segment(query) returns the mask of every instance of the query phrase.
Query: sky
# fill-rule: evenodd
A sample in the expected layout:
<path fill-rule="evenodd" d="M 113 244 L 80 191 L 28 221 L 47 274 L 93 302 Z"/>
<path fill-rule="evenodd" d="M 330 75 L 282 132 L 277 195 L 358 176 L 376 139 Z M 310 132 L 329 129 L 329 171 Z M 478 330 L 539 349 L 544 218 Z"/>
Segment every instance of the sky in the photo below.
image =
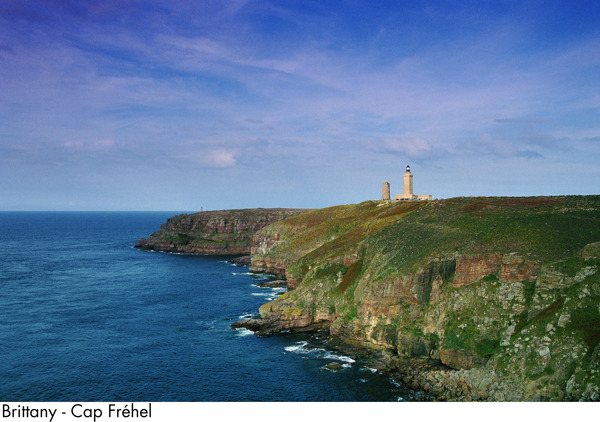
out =
<path fill-rule="evenodd" d="M 317 208 L 381 198 L 382 182 L 390 182 L 392 195 L 402 193 L 402 178 L 406 165 L 411 165 L 415 193 L 440 198 L 464 196 L 600 195 L 600 1 L 307 1 L 233 0 L 229 1 L 67 0 L 0 0 L 0 210 L 199 210 L 269 207 Z"/>

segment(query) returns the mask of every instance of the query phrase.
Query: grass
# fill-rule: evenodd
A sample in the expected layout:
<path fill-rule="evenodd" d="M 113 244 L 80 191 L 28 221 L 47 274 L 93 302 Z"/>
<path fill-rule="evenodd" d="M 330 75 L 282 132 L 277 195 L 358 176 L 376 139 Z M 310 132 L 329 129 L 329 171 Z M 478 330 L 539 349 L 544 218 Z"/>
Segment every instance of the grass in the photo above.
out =
<path fill-rule="evenodd" d="M 546 321 L 554 321 L 566 304 L 565 297 L 551 295 L 545 304 L 536 303 L 537 313 L 529 311 L 537 295 L 535 282 L 523 281 L 510 286 L 516 298 L 512 301 L 498 300 L 498 294 L 505 289 L 499 279 L 499 268 L 476 283 L 455 288 L 452 284 L 453 271 L 443 272 L 441 297 L 432 305 L 417 304 L 409 300 L 415 292 L 411 290 L 392 292 L 399 297 L 390 301 L 394 314 L 386 314 L 368 292 L 386 292 L 386 283 L 395 282 L 420 274 L 435 262 L 455 262 L 460 255 L 488 256 L 494 254 L 518 253 L 528 263 L 552 264 L 559 271 L 572 277 L 586 267 L 599 264 L 600 260 L 581 260 L 581 250 L 588 244 L 600 241 L 600 196 L 580 197 L 574 196 L 545 198 L 456 198 L 447 200 L 380 204 L 374 201 L 317 210 L 281 221 L 265 228 L 259 234 L 267 236 L 279 236 L 279 244 L 265 255 L 277 261 L 289 263 L 288 272 L 301 281 L 293 300 L 315 303 L 322 309 L 334 309 L 344 324 L 352 323 L 356 327 L 373 323 L 364 312 L 372 302 L 376 312 L 382 312 L 380 334 L 387 332 L 387 324 L 399 333 L 409 327 L 415 326 L 414 335 L 425 338 L 422 332 L 423 315 L 436 309 L 447 309 L 435 344 L 445 348 L 469 351 L 483 357 L 499 356 L 507 348 L 500 345 L 502 335 L 510 324 L 517 324 L 510 340 L 515 342 L 524 329 L 530 327 L 539 335 L 545 335 Z M 600 312 L 587 302 L 571 315 L 570 331 L 579 333 L 591 351 L 600 343 Z M 552 375 L 553 368 L 540 369 L 540 376 Z M 506 356 L 497 359 L 500 366 L 510 361 Z M 363 297 L 371 302 L 361 303 Z"/>
<path fill-rule="evenodd" d="M 341 283 L 337 287 L 339 293 L 343 294 L 352 282 L 354 282 L 358 277 L 361 271 L 362 267 L 362 259 L 356 262 L 349 267 L 343 277 Z"/>
<path fill-rule="evenodd" d="M 293 263 L 288 270 L 294 277 L 303 278 L 310 266 L 317 264 L 327 267 L 331 266 L 331 262 L 339 260 L 345 256 L 357 253 L 362 242 L 381 230 L 397 221 L 424 204 L 398 203 L 385 204 L 380 207 L 381 202 L 375 201 L 368 201 L 360 204 L 333 207 L 314 211 L 276 223 L 259 232 L 259 235 L 269 235 L 269 233 L 278 233 L 283 240 L 277 247 L 268 252 L 266 256 L 282 262 Z"/>
<path fill-rule="evenodd" d="M 526 304 L 529 305 L 531 304 L 535 291 L 535 287 L 536 283 L 532 282 L 524 281 L 523 284 L 523 292 L 525 299 Z"/>
<path fill-rule="evenodd" d="M 600 313 L 597 304 L 593 305 L 590 305 L 577 309 L 572 312 L 570 321 L 568 327 L 581 333 L 583 340 L 588 347 L 590 351 L 593 351 L 600 342 Z"/>
<path fill-rule="evenodd" d="M 484 338 L 475 344 L 475 351 L 481 356 L 485 357 L 489 357 L 493 355 L 500 346 L 500 338 L 494 338 L 492 339 L 488 338 Z"/>
<path fill-rule="evenodd" d="M 557 270 L 570 277 L 574 277 L 579 271 L 585 267 L 589 266 L 592 264 L 596 264 L 596 265 L 600 263 L 600 259 L 594 259 L 584 260 L 580 258 L 576 257 L 569 257 L 553 264 L 553 267 Z"/>

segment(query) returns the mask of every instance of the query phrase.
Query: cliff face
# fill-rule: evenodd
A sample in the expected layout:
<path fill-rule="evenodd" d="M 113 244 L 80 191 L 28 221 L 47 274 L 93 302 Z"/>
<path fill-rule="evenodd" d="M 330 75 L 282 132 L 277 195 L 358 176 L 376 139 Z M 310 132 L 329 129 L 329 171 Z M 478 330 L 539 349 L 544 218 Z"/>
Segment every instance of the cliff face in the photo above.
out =
<path fill-rule="evenodd" d="M 600 392 L 600 196 L 538 198 L 459 198 L 426 202 L 366 203 L 314 211 L 267 226 L 254 236 L 252 268 L 286 276 L 292 290 L 260 308 L 261 318 L 245 325 L 263 334 L 328 329 L 336 341 L 368 351 L 377 357 L 376 366 L 396 373 L 405 383 L 447 400 L 599 400 Z M 445 365 L 434 372 L 417 371 L 418 362 L 433 360 Z"/>
<path fill-rule="evenodd" d="M 239 210 L 210 211 L 191 214 L 185 214 L 169 218 L 166 223 L 162 225 L 158 231 L 152 234 L 146 239 L 140 239 L 135 247 L 140 249 L 170 252 L 221 255 L 247 255 L 251 253 L 252 237 L 257 231 L 270 224 L 307 211 L 298 209 L 243 209 Z"/>

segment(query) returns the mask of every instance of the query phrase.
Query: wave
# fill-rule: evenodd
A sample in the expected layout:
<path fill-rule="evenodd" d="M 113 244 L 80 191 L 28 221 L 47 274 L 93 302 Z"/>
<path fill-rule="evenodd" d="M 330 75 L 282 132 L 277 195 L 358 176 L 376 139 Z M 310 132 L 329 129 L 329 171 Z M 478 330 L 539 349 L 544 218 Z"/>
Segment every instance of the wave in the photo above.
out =
<path fill-rule="evenodd" d="M 357 361 L 352 358 L 348 356 L 340 355 L 336 353 L 330 352 L 328 352 L 323 356 L 324 358 L 336 360 L 349 364 L 355 363 Z"/>
<path fill-rule="evenodd" d="M 290 352 L 307 353 L 310 351 L 304 348 L 308 343 L 307 341 L 301 341 L 292 346 L 290 346 L 284 347 L 284 350 Z"/>
<path fill-rule="evenodd" d="M 285 291 L 285 289 L 271 289 L 273 290 L 269 292 L 251 293 L 252 296 L 258 296 L 263 297 L 267 299 L 267 301 L 271 301 L 277 298 L 281 295 L 281 293 Z"/>
<path fill-rule="evenodd" d="M 259 274 L 247 271 L 243 272 L 232 272 L 231 274 L 235 276 L 248 276 L 255 280 L 261 280 L 259 281 L 268 280 L 276 280 L 276 277 L 273 276 L 268 274 Z"/>
<path fill-rule="evenodd" d="M 236 267 L 240 267 L 239 266 L 231 262 L 229 261 L 231 260 L 219 260 L 216 262 L 223 263 L 228 264 L 228 265 Z"/>
<path fill-rule="evenodd" d="M 242 328 L 235 328 L 234 330 L 237 336 L 239 337 L 243 337 L 251 335 L 255 334 L 254 333 L 254 332 L 245 328 L 241 327 Z"/>
<path fill-rule="evenodd" d="M 357 361 L 350 357 L 319 347 L 312 346 L 306 341 L 299 341 L 293 345 L 284 347 L 284 351 L 305 355 L 309 355 L 315 358 L 329 360 L 327 361 L 336 360 L 342 362 L 342 367 L 347 368 Z"/>

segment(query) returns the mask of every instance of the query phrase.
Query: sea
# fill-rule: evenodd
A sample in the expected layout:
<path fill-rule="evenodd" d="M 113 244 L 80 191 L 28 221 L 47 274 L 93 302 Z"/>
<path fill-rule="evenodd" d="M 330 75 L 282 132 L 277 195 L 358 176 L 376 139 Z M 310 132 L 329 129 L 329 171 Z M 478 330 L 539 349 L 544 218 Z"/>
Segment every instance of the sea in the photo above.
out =
<path fill-rule="evenodd" d="M 249 273 L 248 267 L 238 267 L 228 263 L 227 257 L 184 255 L 143 251 L 133 248 L 138 239 L 149 235 L 176 212 L 0 212 L 0 401 L 29 401 L 244 402 L 248 401 L 277 402 L 403 401 L 415 399 L 410 392 L 389 377 L 373 370 L 360 357 L 344 355 L 329 349 L 323 339 L 309 334 L 287 334 L 259 338 L 247 330 L 230 328 L 234 321 L 256 315 L 260 305 L 276 298 L 286 289 L 257 287 L 267 276 Z M 328 370 L 327 363 L 340 362 L 341 370 Z"/>

